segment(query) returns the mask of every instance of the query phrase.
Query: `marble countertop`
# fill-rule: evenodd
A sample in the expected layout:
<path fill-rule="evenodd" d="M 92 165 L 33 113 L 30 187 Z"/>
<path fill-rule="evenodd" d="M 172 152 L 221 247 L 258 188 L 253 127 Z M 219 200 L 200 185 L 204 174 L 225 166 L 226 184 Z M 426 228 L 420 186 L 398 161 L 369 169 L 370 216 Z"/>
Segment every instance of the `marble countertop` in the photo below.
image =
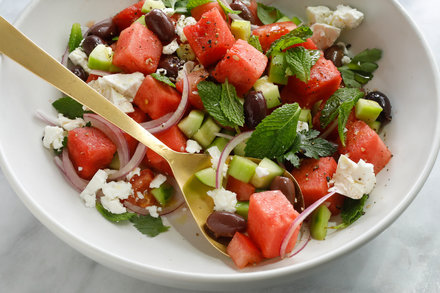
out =
<path fill-rule="evenodd" d="M 251 291 L 248 292 L 288 292 L 294 288 L 296 292 L 353 292 L 440 292 L 440 230 L 434 221 L 440 213 L 440 198 L 438 194 L 438 182 L 440 182 L 440 160 L 437 160 L 432 172 L 420 193 L 401 217 L 384 232 L 372 241 L 352 253 L 332 262 L 290 285 Z M 0 208 L 0 292 L 135 292 L 189 292 L 148 283 L 123 275 L 99 264 L 84 256 L 56 237 L 29 212 L 17 197 L 0 171 L 0 193 L 2 197 Z M 440 35 L 437 28 L 434 24 L 440 8 L 440 2 L 436 0 L 400 0 L 399 2 L 404 6 L 420 28 L 432 49 L 439 65 L 440 63 Z M 30 1 L 26 0 L 0 0 L 0 15 L 11 21 L 15 19 Z"/>

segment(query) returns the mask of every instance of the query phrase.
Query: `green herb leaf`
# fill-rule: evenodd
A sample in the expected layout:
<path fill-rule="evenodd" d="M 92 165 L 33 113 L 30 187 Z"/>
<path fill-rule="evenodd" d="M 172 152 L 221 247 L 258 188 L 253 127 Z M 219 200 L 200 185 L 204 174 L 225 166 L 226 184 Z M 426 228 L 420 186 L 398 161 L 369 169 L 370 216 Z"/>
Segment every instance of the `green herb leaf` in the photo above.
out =
<path fill-rule="evenodd" d="M 376 62 L 381 59 L 382 55 L 382 50 L 375 48 L 373 49 L 367 49 L 361 52 L 354 57 L 351 62 L 354 63 L 372 62 L 372 63 Z"/>
<path fill-rule="evenodd" d="M 218 0 L 217 1 L 218 3 L 223 10 L 226 16 L 226 19 L 228 22 L 229 18 L 229 14 L 239 14 L 243 12 L 238 10 L 233 10 L 225 5 L 222 1 Z"/>
<path fill-rule="evenodd" d="M 106 218 L 108 220 L 112 222 L 116 222 L 127 221 L 136 216 L 136 214 L 127 212 L 122 214 L 114 214 L 110 212 L 103 207 L 101 203 L 96 203 L 96 208 L 100 214 Z"/>
<path fill-rule="evenodd" d="M 379 49 L 367 49 L 354 56 L 350 63 L 347 64 L 338 68 L 341 74 L 343 80 L 346 87 L 359 88 L 369 82 L 373 77 L 373 73 L 378 67 L 377 61 L 381 58 L 383 52 Z"/>
<path fill-rule="evenodd" d="M 134 216 L 129 219 L 134 225 L 141 233 L 151 237 L 154 237 L 163 232 L 166 232 L 171 227 L 163 225 L 162 219 L 159 217 L 156 218 L 149 215 L 144 216 L 140 216 L 136 215 L 137 216 Z"/>
<path fill-rule="evenodd" d="M 69 97 L 63 97 L 53 102 L 52 104 L 55 109 L 66 117 L 72 119 L 74 119 L 78 117 L 82 118 L 84 113 L 83 106 L 79 103 Z"/>
<path fill-rule="evenodd" d="M 287 75 L 295 75 L 297 78 L 306 83 L 310 80 L 310 72 L 312 67 L 317 61 L 320 58 L 321 54 L 319 50 L 308 50 L 303 47 L 299 46 L 288 50 L 286 53 Z"/>
<path fill-rule="evenodd" d="M 284 15 L 281 11 L 274 7 L 263 5 L 265 4 L 258 3 L 257 9 L 257 13 L 258 17 L 263 24 L 270 24 L 274 23 L 278 20 L 284 16 Z"/>
<path fill-rule="evenodd" d="M 61 155 L 63 151 L 63 149 L 67 146 L 68 138 L 67 136 L 64 136 L 62 143 L 62 147 L 58 149 L 54 149 L 55 156 L 56 155 Z"/>
<path fill-rule="evenodd" d="M 189 0 L 186 6 L 186 8 L 190 11 L 194 8 L 207 3 L 211 2 L 211 0 Z"/>
<path fill-rule="evenodd" d="M 151 76 L 155 79 L 168 85 L 174 88 L 176 87 L 175 85 L 167 76 L 156 73 L 152 73 Z"/>
<path fill-rule="evenodd" d="M 225 115 L 229 121 L 239 126 L 244 126 L 244 111 L 243 106 L 238 99 L 236 92 L 235 87 L 229 84 L 227 80 L 222 85 L 222 97 L 220 101 L 220 106 L 222 111 Z"/>
<path fill-rule="evenodd" d="M 187 9 L 188 1 L 189 0 L 162 0 L 162 1 L 167 8 L 171 8 L 174 9 L 175 13 L 183 14 L 186 15 L 190 15 L 190 10 Z"/>
<path fill-rule="evenodd" d="M 338 133 L 342 144 L 345 148 L 345 144 L 346 134 L 345 127 L 352 109 L 355 105 L 357 101 L 360 98 L 355 98 L 357 99 L 352 99 L 344 101 L 340 106 L 338 110 Z M 364 95 L 360 96 L 361 97 Z"/>
<path fill-rule="evenodd" d="M 353 88 L 361 88 L 362 86 L 362 84 L 356 81 L 355 78 L 355 73 L 346 66 L 343 66 L 338 68 L 339 72 L 340 70 L 341 76 L 342 78 L 346 87 Z"/>
<path fill-rule="evenodd" d="M 258 125 L 247 142 L 245 150 L 246 156 L 261 158 L 266 157 L 272 159 L 282 156 L 292 145 L 297 134 L 296 130 L 299 116 L 301 110 L 297 103 L 292 104 L 286 104 L 272 112 L 272 113 L 263 119 Z"/>
<path fill-rule="evenodd" d="M 332 228 L 337 229 L 342 229 L 347 227 L 352 224 L 357 220 L 365 213 L 364 211 L 364 207 L 366 202 L 368 198 L 368 195 L 364 195 L 361 199 L 357 200 L 356 200 L 349 198 L 345 198 L 341 213 L 341 215 L 342 223 L 336 227 L 332 227 Z"/>
<path fill-rule="evenodd" d="M 305 26 L 300 26 L 285 35 L 281 37 L 277 40 L 273 42 L 270 48 L 265 55 L 269 56 L 273 53 L 271 52 L 281 51 L 293 45 L 301 43 L 306 42 L 307 38 L 311 37 L 313 33 L 311 29 L 309 27 Z"/>
<path fill-rule="evenodd" d="M 263 50 L 258 37 L 254 35 L 253 35 L 249 38 L 248 43 L 261 52 L 263 52 Z"/>
<path fill-rule="evenodd" d="M 304 22 L 299 18 L 295 16 L 290 20 L 294 23 L 294 24 L 298 26 Z"/>
<path fill-rule="evenodd" d="M 71 52 L 77 48 L 80 44 L 83 38 L 81 27 L 82 26 L 78 23 L 74 23 L 71 28 L 71 30 L 68 43 L 69 51 L 70 52 Z"/>

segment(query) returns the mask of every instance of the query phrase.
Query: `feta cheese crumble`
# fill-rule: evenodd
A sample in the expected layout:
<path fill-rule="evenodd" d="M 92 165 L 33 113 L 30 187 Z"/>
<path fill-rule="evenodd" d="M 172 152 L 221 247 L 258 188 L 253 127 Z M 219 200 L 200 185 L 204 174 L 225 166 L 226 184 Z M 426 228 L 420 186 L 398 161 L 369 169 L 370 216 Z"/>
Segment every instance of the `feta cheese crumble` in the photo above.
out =
<path fill-rule="evenodd" d="M 268 169 L 263 167 L 257 166 L 255 170 L 255 173 L 258 178 L 261 178 L 266 176 L 270 174 L 269 170 Z"/>
<path fill-rule="evenodd" d="M 216 170 L 220 159 L 221 153 L 217 146 L 214 146 L 208 149 L 207 150 L 207 151 L 211 157 L 211 159 L 212 167 Z M 223 166 L 223 177 L 226 177 L 227 172 L 228 168 L 228 164 L 227 166 L 226 162 Z"/>
<path fill-rule="evenodd" d="M 219 189 L 216 189 L 208 191 L 207 193 L 214 201 L 214 210 L 219 211 L 235 212 L 236 208 L 235 207 L 237 203 L 236 194 L 236 193 L 226 190 L 223 188 Z"/>
<path fill-rule="evenodd" d="M 186 42 L 187 40 L 187 39 L 183 31 L 183 28 L 189 25 L 193 25 L 197 23 L 197 21 L 192 17 L 185 17 L 183 14 L 178 20 L 176 24 L 176 32 L 178 35 L 182 43 Z"/>
<path fill-rule="evenodd" d="M 357 164 L 351 160 L 345 155 L 341 155 L 338 161 L 337 168 L 332 180 L 335 185 L 328 190 L 331 191 L 335 191 L 353 199 L 360 199 L 365 194 L 369 194 L 374 188 L 376 181 L 373 164 L 367 163 L 361 159 Z"/>
<path fill-rule="evenodd" d="M 140 171 L 142 170 L 138 167 L 135 168 L 126 175 L 126 178 L 129 182 L 135 175 L 140 176 Z"/>
<path fill-rule="evenodd" d="M 44 130 L 43 144 L 45 148 L 51 149 L 49 148 L 58 149 L 63 148 L 64 132 L 63 128 L 56 126 L 46 126 Z"/>
<path fill-rule="evenodd" d="M 167 177 L 161 174 L 159 174 L 154 177 L 154 178 L 150 183 L 149 187 L 152 188 L 159 188 L 165 181 L 166 183 Z"/>
<path fill-rule="evenodd" d="M 202 148 L 198 143 L 197 141 L 189 139 L 186 144 L 186 148 L 185 150 L 189 153 L 199 153 L 202 149 Z"/>
<path fill-rule="evenodd" d="M 108 183 L 105 183 L 102 187 L 102 191 L 104 195 L 101 199 L 101 203 L 105 209 L 114 214 L 121 214 L 127 211 L 123 205 L 120 200 L 123 199 L 127 199 L 133 192 L 131 184 L 129 182 L 121 181 L 116 182 L 112 181 Z"/>
<path fill-rule="evenodd" d="M 309 130 L 309 126 L 307 122 L 302 121 L 298 121 L 297 126 L 297 132 L 299 132 L 304 130 L 308 131 L 306 130 Z"/>
<path fill-rule="evenodd" d="M 151 216 L 155 218 L 158 218 L 159 216 L 158 212 L 159 212 L 163 209 L 160 207 L 158 207 L 154 205 L 150 206 L 148 206 L 144 209 L 148 210 L 148 211 L 150 215 Z"/>
<path fill-rule="evenodd" d="M 310 27 L 313 32 L 311 39 L 320 50 L 324 50 L 332 46 L 339 37 L 341 32 L 341 29 L 337 27 L 323 23 L 315 23 Z"/>
<path fill-rule="evenodd" d="M 93 177 L 89 182 L 84 190 L 80 193 L 80 197 L 84 202 L 87 207 L 95 207 L 96 199 L 96 192 L 100 190 L 104 185 L 105 184 L 108 177 L 107 173 L 103 170 L 98 170 Z"/>
<path fill-rule="evenodd" d="M 145 77 L 141 72 L 135 72 L 130 74 L 124 74 L 120 73 L 116 74 L 112 74 L 101 77 L 101 83 L 116 90 L 116 91 L 132 101 L 134 98 Z"/>
<path fill-rule="evenodd" d="M 92 70 L 88 67 L 88 58 L 86 54 L 82 49 L 81 47 L 78 47 L 69 54 L 68 57 L 74 65 L 80 66 L 89 74 L 90 74 Z"/>
<path fill-rule="evenodd" d="M 325 24 L 336 27 L 340 29 L 351 29 L 355 28 L 360 25 L 364 18 L 364 14 L 356 9 L 349 6 L 343 5 L 338 5 L 335 11 L 330 10 L 328 7 L 324 6 L 307 7 L 306 13 L 310 24 L 320 23 L 321 24 Z"/>
<path fill-rule="evenodd" d="M 172 42 L 165 46 L 163 46 L 162 54 L 169 55 L 169 54 L 173 54 L 179 47 L 179 45 L 176 38 Z"/>
<path fill-rule="evenodd" d="M 63 127 L 65 130 L 69 131 L 79 127 L 82 127 L 86 125 L 86 122 L 81 118 L 70 119 L 66 117 L 62 114 L 58 114 L 58 119 L 59 125 Z"/>

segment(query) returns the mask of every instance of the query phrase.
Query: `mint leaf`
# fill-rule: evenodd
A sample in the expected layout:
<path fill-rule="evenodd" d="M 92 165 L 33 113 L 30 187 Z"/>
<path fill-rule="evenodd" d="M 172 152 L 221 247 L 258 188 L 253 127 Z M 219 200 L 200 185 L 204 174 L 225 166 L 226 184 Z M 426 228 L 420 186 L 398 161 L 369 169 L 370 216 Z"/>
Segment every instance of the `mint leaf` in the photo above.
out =
<path fill-rule="evenodd" d="M 74 119 L 78 117 L 82 118 L 84 113 L 83 107 L 81 104 L 69 97 L 63 97 L 53 102 L 52 105 L 58 112 L 62 114 L 66 117 L 70 119 Z"/>
<path fill-rule="evenodd" d="M 189 11 L 196 7 L 204 4 L 212 2 L 209 0 L 189 0 L 186 6 L 186 7 Z"/>
<path fill-rule="evenodd" d="M 122 214 L 114 214 L 110 212 L 103 207 L 101 203 L 96 203 L 96 208 L 101 215 L 103 216 L 108 220 L 112 222 L 128 221 L 129 220 L 136 215 L 135 213 L 131 213 L 127 212 Z"/>
<path fill-rule="evenodd" d="M 227 80 L 222 85 L 222 93 L 220 102 L 220 106 L 222 111 L 229 121 L 239 126 L 244 126 L 244 111 L 243 106 L 238 99 L 236 92 L 235 87 L 229 84 Z"/>
<path fill-rule="evenodd" d="M 373 49 L 367 49 L 361 52 L 354 57 L 353 58 L 351 62 L 354 63 L 373 62 L 373 63 L 381 59 L 382 55 L 382 50 L 375 48 Z"/>
<path fill-rule="evenodd" d="M 338 229 L 342 229 L 347 227 L 352 224 L 356 221 L 363 215 L 365 214 L 364 209 L 365 204 L 368 198 L 368 195 L 364 195 L 361 199 L 357 200 L 349 198 L 345 198 L 341 213 L 341 215 L 342 223 L 339 225 L 331 228 Z"/>
<path fill-rule="evenodd" d="M 311 37 L 313 33 L 311 29 L 309 27 L 305 26 L 300 26 L 285 35 L 281 37 L 277 40 L 273 42 L 270 48 L 265 55 L 269 56 L 273 53 L 271 52 L 281 51 L 293 45 L 301 43 L 306 42 L 307 38 Z"/>
<path fill-rule="evenodd" d="M 342 146 L 346 147 L 345 146 L 345 138 L 346 140 L 345 127 L 352 109 L 355 105 L 357 101 L 360 98 L 357 98 L 343 101 L 338 110 L 338 132 Z M 364 95 L 360 96 L 361 97 Z"/>
<path fill-rule="evenodd" d="M 261 52 L 263 52 L 263 50 L 260 42 L 258 37 L 254 35 L 253 35 L 249 38 L 248 43 Z"/>
<path fill-rule="evenodd" d="M 290 20 L 294 23 L 294 24 L 298 26 L 304 22 L 299 18 L 295 16 Z"/>
<path fill-rule="evenodd" d="M 68 43 L 69 51 L 70 52 L 71 52 L 77 48 L 80 44 L 83 38 L 82 30 L 81 29 L 81 25 L 78 23 L 74 23 L 71 28 L 71 30 Z"/>
<path fill-rule="evenodd" d="M 149 215 L 143 216 L 137 215 L 135 216 L 134 216 L 129 219 L 134 225 L 141 233 L 151 237 L 154 237 L 163 232 L 166 232 L 171 227 L 163 225 L 162 219 L 159 217 L 156 218 Z"/>
<path fill-rule="evenodd" d="M 362 84 L 355 80 L 355 73 L 346 66 L 343 66 L 338 68 L 339 72 L 340 70 L 341 76 L 342 78 L 346 87 L 353 88 L 361 88 L 362 86 Z"/>
<path fill-rule="evenodd" d="M 265 4 L 257 3 L 257 13 L 258 17 L 263 24 L 270 24 L 274 23 L 278 20 L 284 16 L 284 15 L 281 11 L 274 7 L 263 5 Z"/>
<path fill-rule="evenodd" d="M 379 49 L 366 49 L 358 54 L 347 64 L 338 68 L 339 71 L 346 87 L 360 88 L 367 83 L 373 78 L 373 73 L 378 67 L 377 61 L 382 57 L 382 51 Z"/>
<path fill-rule="evenodd" d="M 319 50 L 308 50 L 303 47 L 299 46 L 288 50 L 285 54 L 288 75 L 295 75 L 299 79 L 305 83 L 307 83 L 310 79 L 310 72 L 312 67 L 317 61 L 320 58 L 321 54 Z"/>
<path fill-rule="evenodd" d="M 176 87 L 175 85 L 167 76 L 156 73 L 152 73 L 151 76 L 155 79 L 168 85 L 174 88 Z"/>
<path fill-rule="evenodd" d="M 214 83 L 215 82 L 202 81 L 198 83 L 197 87 L 199 95 L 205 108 L 211 116 L 221 124 L 225 126 L 229 126 L 233 127 L 234 126 L 228 119 L 223 112 L 220 106 L 220 102 L 222 98 L 222 86 Z"/>
<path fill-rule="evenodd" d="M 296 131 L 299 115 L 301 110 L 297 103 L 292 104 L 286 104 L 279 108 L 278 108 L 260 122 L 246 144 L 245 152 L 246 156 L 261 158 L 266 157 L 272 159 L 282 156 L 292 145 L 296 136 Z"/>

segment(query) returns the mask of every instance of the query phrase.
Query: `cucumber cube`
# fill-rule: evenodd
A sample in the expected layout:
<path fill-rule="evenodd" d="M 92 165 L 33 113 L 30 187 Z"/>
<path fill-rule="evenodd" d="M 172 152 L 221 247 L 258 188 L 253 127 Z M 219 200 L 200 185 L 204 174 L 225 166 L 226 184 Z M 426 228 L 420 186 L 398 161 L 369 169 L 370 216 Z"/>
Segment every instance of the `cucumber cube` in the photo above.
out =
<path fill-rule="evenodd" d="M 379 131 L 381 126 L 381 122 L 376 120 L 377 121 L 374 121 L 370 123 L 368 123 L 369 127 L 372 128 L 377 134 Z"/>
<path fill-rule="evenodd" d="M 273 108 L 281 104 L 281 102 L 279 90 L 278 86 L 268 80 L 268 76 L 263 76 L 255 82 L 254 86 L 253 86 L 256 91 L 261 91 L 263 94 L 266 100 L 267 107 L 268 109 Z"/>
<path fill-rule="evenodd" d="M 161 206 L 165 206 L 169 201 L 172 197 L 174 190 L 174 188 L 169 183 L 165 182 L 160 187 L 151 189 L 151 193 L 160 204 Z"/>
<path fill-rule="evenodd" d="M 376 120 L 379 115 L 382 111 L 383 110 L 382 108 L 376 101 L 364 99 L 359 99 L 355 106 L 355 114 L 356 118 L 365 121 L 367 124 Z"/>
<path fill-rule="evenodd" d="M 249 201 L 237 201 L 236 207 L 235 205 L 236 210 L 235 212 L 239 215 L 246 219 L 248 218 L 249 205 Z"/>
<path fill-rule="evenodd" d="M 299 121 L 305 122 L 309 124 L 310 126 L 312 123 L 312 117 L 311 110 L 309 109 L 301 109 L 299 117 Z"/>
<path fill-rule="evenodd" d="M 202 111 L 196 110 L 192 110 L 188 115 L 188 116 L 181 120 L 181 121 L 178 125 L 179 129 L 189 138 L 193 137 L 193 136 L 200 128 L 202 124 L 204 118 L 204 114 Z"/>
<path fill-rule="evenodd" d="M 238 39 L 246 40 L 247 42 L 251 35 L 251 25 L 250 21 L 244 20 L 233 20 L 231 24 L 231 31 L 235 38 Z"/>
<path fill-rule="evenodd" d="M 257 172 L 254 175 L 251 180 L 251 184 L 257 188 L 267 188 L 275 177 L 277 176 L 281 176 L 284 172 L 284 171 L 281 167 L 271 160 L 266 158 L 265 158 L 259 163 L 258 167 L 263 169 L 265 174 L 262 175 Z"/>
<path fill-rule="evenodd" d="M 225 147 L 229 142 L 229 140 L 223 137 L 216 137 L 214 140 L 207 148 L 208 149 L 214 146 L 216 146 L 219 150 L 221 153 Z"/>
<path fill-rule="evenodd" d="M 282 52 L 278 52 L 273 54 L 272 58 L 270 63 L 268 80 L 271 82 L 279 84 L 286 85 L 288 81 L 288 77 L 286 74 L 286 65 L 285 56 Z"/>
<path fill-rule="evenodd" d="M 138 18 L 135 22 L 137 22 L 145 26 L 146 26 L 145 17 L 145 15 L 142 15 L 142 16 Z"/>
<path fill-rule="evenodd" d="M 312 213 L 310 223 L 310 232 L 312 237 L 317 240 L 324 240 L 326 236 L 327 232 L 327 227 L 331 214 L 330 210 L 324 205 L 321 205 Z"/>
<path fill-rule="evenodd" d="M 161 0 L 146 0 L 143 5 L 141 10 L 143 13 L 147 13 L 154 9 L 162 9 L 166 8 L 164 4 Z"/>
<path fill-rule="evenodd" d="M 181 44 L 177 50 L 176 49 L 177 56 L 181 59 L 185 61 L 194 61 L 196 58 L 194 51 L 192 49 L 189 44 Z"/>
<path fill-rule="evenodd" d="M 202 170 L 195 173 L 195 177 L 204 184 L 211 187 L 215 188 L 216 186 L 216 170 L 210 167 Z"/>
<path fill-rule="evenodd" d="M 215 138 L 217 133 L 221 130 L 221 127 L 216 124 L 214 120 L 210 117 L 204 121 L 202 125 L 193 136 L 193 137 L 202 147 L 206 148 L 212 143 Z"/>
<path fill-rule="evenodd" d="M 112 64 L 113 52 L 111 48 L 106 46 L 102 44 L 98 44 L 93 50 L 90 54 L 89 56 L 88 63 L 88 67 L 91 69 L 106 71 L 109 71 Z"/>
<path fill-rule="evenodd" d="M 233 151 L 235 155 L 241 156 L 245 156 L 245 152 L 246 142 L 242 142 L 236 146 Z"/>
<path fill-rule="evenodd" d="M 228 170 L 228 174 L 238 180 L 248 183 L 254 175 L 255 173 L 255 169 L 256 169 L 258 165 L 252 161 L 244 157 L 235 155 L 232 159 L 229 166 Z"/>

